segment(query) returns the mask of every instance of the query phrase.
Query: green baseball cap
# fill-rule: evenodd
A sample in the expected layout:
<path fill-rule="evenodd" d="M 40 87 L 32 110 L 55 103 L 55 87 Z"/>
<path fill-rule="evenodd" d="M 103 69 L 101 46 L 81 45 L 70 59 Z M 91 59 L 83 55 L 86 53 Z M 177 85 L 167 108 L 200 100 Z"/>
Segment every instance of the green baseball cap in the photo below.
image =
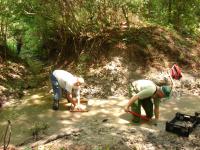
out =
<path fill-rule="evenodd" d="M 170 96 L 172 89 L 170 86 L 161 86 L 161 89 L 165 96 L 163 97 L 170 97 Z"/>

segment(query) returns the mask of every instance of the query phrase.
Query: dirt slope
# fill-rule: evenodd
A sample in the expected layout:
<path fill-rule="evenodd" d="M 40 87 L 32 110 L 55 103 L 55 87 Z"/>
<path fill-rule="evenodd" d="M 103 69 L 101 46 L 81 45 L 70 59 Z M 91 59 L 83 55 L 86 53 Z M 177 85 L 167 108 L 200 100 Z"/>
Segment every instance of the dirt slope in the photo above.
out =
<path fill-rule="evenodd" d="M 165 132 L 165 122 L 170 119 L 179 111 L 185 113 L 192 114 L 196 111 L 200 111 L 198 106 L 200 101 L 199 97 L 200 93 L 199 57 L 200 55 L 199 43 L 188 39 L 184 39 L 178 35 L 172 35 L 172 33 L 162 28 L 149 27 L 145 27 L 128 31 L 109 33 L 110 45 L 104 49 L 105 55 L 99 55 L 99 59 L 94 62 L 80 60 L 72 63 L 66 66 L 64 61 L 58 68 L 65 69 L 73 73 L 81 75 L 85 78 L 87 84 L 82 91 L 82 95 L 89 99 L 89 107 L 90 111 L 87 113 L 70 113 L 65 105 L 65 100 L 62 101 L 61 108 L 58 112 L 51 111 L 51 93 L 49 93 L 51 87 L 49 83 L 45 85 L 52 68 L 46 70 L 44 77 L 37 73 L 34 77 L 28 76 L 26 82 L 33 78 L 33 84 L 37 84 L 42 86 L 42 88 L 31 90 L 23 84 L 23 94 L 18 100 L 14 99 L 5 105 L 0 111 L 0 133 L 4 133 L 7 119 L 10 119 L 13 125 L 11 143 L 15 145 L 18 149 L 24 149 L 33 146 L 39 147 L 45 149 L 84 149 L 82 150 L 107 149 L 119 150 L 128 149 L 198 149 L 199 145 L 199 128 L 193 132 L 189 138 L 182 138 L 170 133 Z M 176 91 L 170 101 L 164 101 L 161 105 L 161 121 L 157 127 L 150 124 L 135 125 L 131 124 L 131 116 L 123 111 L 124 106 L 128 100 L 128 96 L 127 84 L 133 80 L 155 76 L 171 67 L 175 63 L 181 66 L 183 73 L 183 78 L 176 82 Z M 32 136 L 33 130 L 39 124 L 38 141 Z M 47 143 L 48 139 L 54 135 L 59 135 L 62 137 Z M 88 53 L 82 53 L 84 57 Z"/>

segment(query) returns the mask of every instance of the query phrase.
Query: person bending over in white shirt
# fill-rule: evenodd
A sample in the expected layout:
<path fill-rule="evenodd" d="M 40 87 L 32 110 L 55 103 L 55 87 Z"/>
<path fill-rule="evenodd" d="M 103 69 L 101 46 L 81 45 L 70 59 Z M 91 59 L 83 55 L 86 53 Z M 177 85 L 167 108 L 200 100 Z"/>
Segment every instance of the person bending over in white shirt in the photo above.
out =
<path fill-rule="evenodd" d="M 61 99 L 62 95 L 62 88 L 65 91 L 67 99 L 72 103 L 73 107 L 72 109 L 76 107 L 78 99 L 77 98 L 79 97 L 80 99 L 80 88 L 84 83 L 84 79 L 80 77 L 75 76 L 68 72 L 63 70 L 54 70 L 52 74 L 50 76 L 51 81 L 53 90 L 53 104 L 52 108 L 55 110 L 58 110 L 59 108 L 59 100 Z M 77 95 L 76 95 L 77 97 L 75 99 L 73 96 L 72 91 L 75 90 Z"/>

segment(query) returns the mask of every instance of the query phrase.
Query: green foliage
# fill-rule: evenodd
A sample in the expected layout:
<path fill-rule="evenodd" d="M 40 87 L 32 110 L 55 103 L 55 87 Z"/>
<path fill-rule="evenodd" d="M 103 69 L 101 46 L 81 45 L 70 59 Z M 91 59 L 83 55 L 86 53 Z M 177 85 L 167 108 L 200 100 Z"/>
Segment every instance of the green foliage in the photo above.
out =
<path fill-rule="evenodd" d="M 32 150 L 32 148 L 28 146 L 29 147 L 25 147 L 24 150 Z"/>
<path fill-rule="evenodd" d="M 16 45 L 15 40 L 20 36 L 22 36 L 23 42 L 22 51 L 22 55 L 37 56 L 42 56 L 47 55 L 48 56 L 51 51 L 61 51 L 65 50 L 67 53 L 71 50 L 75 53 L 75 47 L 77 43 L 73 43 L 71 42 L 73 38 L 81 38 L 81 35 L 87 34 L 89 32 L 94 34 L 101 34 L 101 32 L 114 28 L 120 28 L 122 23 L 126 22 L 128 26 L 137 24 L 137 19 L 132 19 L 137 15 L 142 19 L 152 23 L 154 23 L 172 28 L 186 35 L 194 35 L 199 33 L 200 23 L 200 0 L 159 0 L 161 1 L 153 0 L 96 0 L 78 1 L 80 0 L 73 1 L 57 0 L 53 1 L 49 0 L 0 0 L 0 45 L 6 46 L 8 41 L 8 46 L 12 53 L 15 53 Z M 125 37 L 124 41 L 130 41 L 129 37 Z M 12 43 L 10 39 L 13 39 Z"/>
<path fill-rule="evenodd" d="M 92 58 L 89 54 L 84 53 L 80 54 L 80 55 L 78 59 L 78 61 L 77 70 L 79 74 L 84 74 L 85 71 L 87 71 L 87 62 L 88 62 L 92 60 Z"/>
<path fill-rule="evenodd" d="M 48 123 L 42 122 L 35 122 L 33 126 L 32 126 L 30 130 L 32 135 L 33 136 L 35 140 L 37 140 L 39 135 L 40 134 L 44 133 L 49 127 Z"/>
<path fill-rule="evenodd" d="M 28 29 L 24 35 L 24 42 L 23 40 L 24 44 L 23 49 L 24 49 L 23 54 L 27 57 L 36 56 L 38 54 L 39 46 L 41 45 L 40 36 L 39 38 L 36 34 L 35 36 L 36 31 L 32 28 L 29 29 L 29 31 Z"/>
<path fill-rule="evenodd" d="M 82 64 L 83 63 L 91 60 L 91 56 L 90 56 L 87 54 L 82 54 L 81 56 L 80 54 L 79 60 Z"/>
<path fill-rule="evenodd" d="M 41 71 L 43 67 L 43 63 L 38 60 L 34 60 L 31 58 L 27 58 L 27 63 L 31 69 L 32 73 L 35 74 L 39 74 Z"/>
<path fill-rule="evenodd" d="M 198 0 L 190 0 L 192 1 L 185 0 L 179 1 L 181 0 L 167 0 L 169 1 L 164 0 L 158 1 L 154 0 L 150 1 L 151 0 L 145 1 L 143 1 L 143 9 L 147 11 L 142 12 L 144 17 L 148 19 L 150 21 L 158 23 L 158 24 L 167 26 L 171 24 L 176 30 L 185 34 L 194 34 L 196 29 L 199 28 L 199 22 L 200 18 L 198 14 L 199 14 L 200 6 L 200 1 Z"/>

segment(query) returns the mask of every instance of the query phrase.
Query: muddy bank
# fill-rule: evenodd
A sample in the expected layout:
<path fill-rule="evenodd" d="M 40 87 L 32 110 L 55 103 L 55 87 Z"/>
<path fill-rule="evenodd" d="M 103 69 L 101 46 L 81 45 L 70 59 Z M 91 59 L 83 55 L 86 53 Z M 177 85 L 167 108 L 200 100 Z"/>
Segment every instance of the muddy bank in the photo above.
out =
<path fill-rule="evenodd" d="M 189 114 L 193 114 L 195 111 L 199 111 L 200 99 L 199 97 L 186 95 L 171 99 L 172 100 L 166 100 L 161 103 L 161 117 L 157 127 L 149 123 L 144 123 L 140 125 L 131 124 L 131 115 L 124 112 L 123 108 L 128 101 L 127 97 L 109 97 L 106 99 L 90 98 L 88 104 L 89 112 L 83 113 L 70 113 L 66 104 L 66 100 L 62 98 L 61 105 L 61 109 L 55 112 L 51 108 L 52 101 L 51 100 L 51 96 L 47 93 L 47 89 L 38 89 L 30 92 L 20 101 L 6 106 L 0 111 L 0 133 L 3 133 L 6 125 L 7 119 L 10 119 L 12 123 L 12 132 L 11 143 L 15 145 L 26 143 L 25 145 L 18 147 L 18 149 L 22 149 L 36 145 L 48 149 L 58 149 L 62 148 L 69 149 L 83 149 L 87 150 L 100 149 L 104 149 L 108 148 L 113 149 L 145 149 L 198 149 L 200 137 L 200 129 L 198 128 L 193 132 L 189 138 L 182 138 L 176 135 L 166 132 L 165 131 L 165 122 L 173 118 L 176 112 L 180 112 Z M 48 127 L 42 132 L 38 132 L 38 138 L 36 143 L 31 130 L 34 126 L 34 124 L 39 122 L 44 124 L 48 124 Z M 39 144 L 48 140 L 53 135 L 57 135 L 67 133 L 64 137 L 58 139 L 46 144 Z"/>
<path fill-rule="evenodd" d="M 200 92 L 199 88 L 200 86 L 199 77 L 192 74 L 188 74 L 183 69 L 183 77 L 180 81 L 176 81 L 174 94 L 170 100 L 164 100 L 161 104 L 160 121 L 156 127 L 150 123 L 144 123 L 140 125 L 132 124 L 131 119 L 132 119 L 131 115 L 124 112 L 123 107 L 128 103 L 128 88 L 127 86 L 130 81 L 153 76 L 153 77 L 157 76 L 160 72 L 154 68 L 148 68 L 148 71 L 141 67 L 134 64 L 130 64 L 123 61 L 123 58 L 119 57 L 114 57 L 110 62 L 96 68 L 90 68 L 87 73 L 83 75 L 86 81 L 86 85 L 82 91 L 82 95 L 88 98 L 89 102 L 88 104 L 89 112 L 83 113 L 71 113 L 68 111 L 69 107 L 65 98 L 61 100 L 60 106 L 60 110 L 55 112 L 51 109 L 52 103 L 52 99 L 50 91 L 51 87 L 49 81 L 47 87 L 23 91 L 24 96 L 17 100 L 15 98 L 4 105 L 4 106 L 0 111 L 0 133 L 4 133 L 8 118 L 12 124 L 12 131 L 11 144 L 16 145 L 18 149 L 24 149 L 34 146 L 46 149 L 84 149 L 82 150 L 109 149 L 117 150 L 138 149 L 198 149 L 200 137 L 199 127 L 193 132 L 189 138 L 183 138 L 165 131 L 165 123 L 173 118 L 176 112 L 179 112 L 193 115 L 195 111 L 199 112 L 200 97 L 199 99 Z M 64 136 L 44 144 L 50 137 L 59 135 L 64 134 Z"/>

